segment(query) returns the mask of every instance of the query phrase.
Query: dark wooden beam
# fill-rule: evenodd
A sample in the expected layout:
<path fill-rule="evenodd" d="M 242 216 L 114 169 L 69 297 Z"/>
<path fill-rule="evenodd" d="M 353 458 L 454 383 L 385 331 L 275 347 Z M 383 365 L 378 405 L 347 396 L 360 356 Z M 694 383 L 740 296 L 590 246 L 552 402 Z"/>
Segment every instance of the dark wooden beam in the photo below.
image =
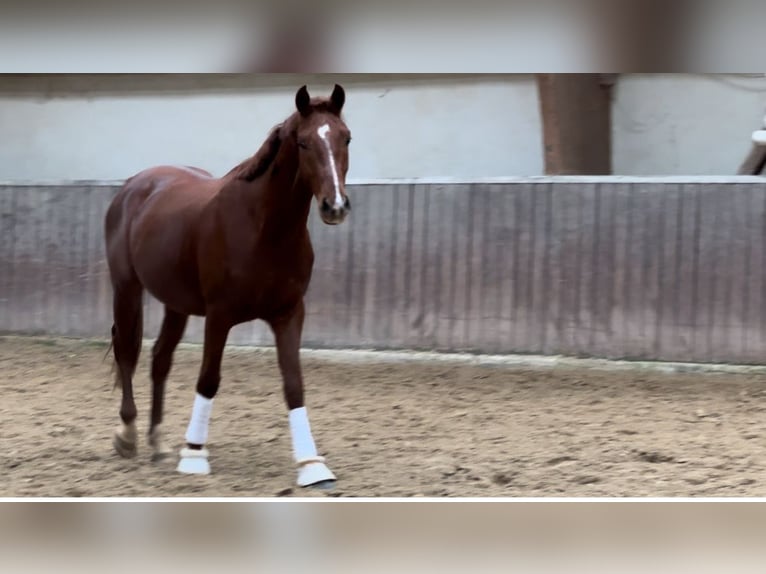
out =
<path fill-rule="evenodd" d="M 543 128 L 543 138 L 545 165 L 545 173 L 551 175 L 608 175 L 612 173 L 611 143 L 611 85 L 601 74 L 537 74 L 537 81 Z"/>

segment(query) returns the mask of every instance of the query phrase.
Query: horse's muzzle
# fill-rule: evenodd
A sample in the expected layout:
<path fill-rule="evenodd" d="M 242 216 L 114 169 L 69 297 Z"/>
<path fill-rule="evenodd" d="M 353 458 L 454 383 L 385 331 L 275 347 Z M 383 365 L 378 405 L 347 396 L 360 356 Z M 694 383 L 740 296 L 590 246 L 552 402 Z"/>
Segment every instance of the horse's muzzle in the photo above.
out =
<path fill-rule="evenodd" d="M 351 209 L 350 201 L 348 197 L 345 197 L 343 204 L 339 207 L 332 204 L 325 198 L 322 199 L 320 203 L 320 214 L 322 219 L 326 224 L 335 225 L 343 222 Z"/>

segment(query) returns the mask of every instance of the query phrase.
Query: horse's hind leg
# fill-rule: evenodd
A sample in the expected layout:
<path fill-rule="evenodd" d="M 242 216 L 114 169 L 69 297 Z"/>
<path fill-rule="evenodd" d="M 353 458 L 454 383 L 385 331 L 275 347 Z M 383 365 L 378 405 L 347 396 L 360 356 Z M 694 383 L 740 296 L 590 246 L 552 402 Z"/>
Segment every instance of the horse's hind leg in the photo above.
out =
<path fill-rule="evenodd" d="M 163 321 L 160 332 L 152 351 L 152 358 L 151 373 L 153 393 L 149 435 L 149 443 L 153 449 L 153 460 L 160 460 L 170 454 L 170 450 L 164 442 L 161 430 L 161 425 L 163 418 L 165 386 L 168 375 L 172 366 L 173 353 L 181 340 L 187 323 L 188 317 L 173 311 L 166 307 Z"/>
<path fill-rule="evenodd" d="M 142 288 L 138 280 L 114 285 L 114 301 L 113 302 L 114 324 L 112 330 L 112 339 L 117 370 L 117 384 L 121 386 L 122 396 L 120 411 L 122 426 L 115 434 L 113 443 L 116 451 L 122 456 L 128 458 L 136 455 L 136 421 L 137 411 L 134 399 L 132 380 L 140 353 L 143 330 Z"/>

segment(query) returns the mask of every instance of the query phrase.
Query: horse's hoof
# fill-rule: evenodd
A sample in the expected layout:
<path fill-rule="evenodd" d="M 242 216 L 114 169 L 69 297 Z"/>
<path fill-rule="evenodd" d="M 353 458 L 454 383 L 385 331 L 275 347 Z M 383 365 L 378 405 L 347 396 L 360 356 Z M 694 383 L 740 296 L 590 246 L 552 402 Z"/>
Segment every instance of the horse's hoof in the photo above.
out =
<path fill-rule="evenodd" d="M 335 476 L 325 464 L 323 458 L 317 457 L 318 458 L 305 461 L 299 461 L 297 484 L 302 487 L 313 486 L 325 489 L 319 485 L 323 483 L 333 483 L 337 480 Z"/>
<path fill-rule="evenodd" d="M 187 448 L 182 448 L 180 455 L 180 459 L 177 468 L 178 473 L 204 475 L 210 474 L 211 470 L 207 459 L 208 455 L 207 449 L 196 450 Z"/>
<path fill-rule="evenodd" d="M 113 440 L 113 446 L 115 450 L 121 457 L 126 458 L 132 458 L 136 456 L 137 452 L 137 447 L 135 442 L 131 443 L 123 439 L 119 433 L 115 433 Z"/>
<path fill-rule="evenodd" d="M 170 459 L 173 451 L 154 451 L 151 457 L 151 461 L 155 463 L 166 461 Z"/>
<path fill-rule="evenodd" d="M 324 491 L 329 491 L 334 489 L 337 483 L 337 480 L 324 480 L 319 482 L 308 485 L 306 488 L 314 489 Z"/>
<path fill-rule="evenodd" d="M 151 462 L 160 462 L 168 459 L 172 454 L 172 449 L 167 446 L 164 441 L 160 429 L 160 425 L 156 425 L 153 430 L 149 433 L 148 442 L 151 447 L 152 447 L 153 451 L 151 458 Z"/>

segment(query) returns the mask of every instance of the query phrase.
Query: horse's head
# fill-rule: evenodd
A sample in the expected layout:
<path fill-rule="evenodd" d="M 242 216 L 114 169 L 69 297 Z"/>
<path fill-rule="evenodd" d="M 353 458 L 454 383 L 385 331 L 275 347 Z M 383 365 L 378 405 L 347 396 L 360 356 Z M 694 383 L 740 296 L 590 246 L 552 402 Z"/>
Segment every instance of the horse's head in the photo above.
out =
<path fill-rule="evenodd" d="M 350 132 L 341 117 L 341 113 L 345 100 L 345 92 L 341 86 L 336 85 L 330 99 L 311 99 L 306 86 L 301 87 L 296 94 L 296 104 L 299 114 L 296 134 L 299 151 L 299 176 L 310 188 L 317 201 L 322 220 L 327 224 L 335 225 L 343 222 L 350 209 L 350 202 L 345 191 L 345 180 L 349 165 L 348 154 L 348 147 L 351 140 Z"/>

